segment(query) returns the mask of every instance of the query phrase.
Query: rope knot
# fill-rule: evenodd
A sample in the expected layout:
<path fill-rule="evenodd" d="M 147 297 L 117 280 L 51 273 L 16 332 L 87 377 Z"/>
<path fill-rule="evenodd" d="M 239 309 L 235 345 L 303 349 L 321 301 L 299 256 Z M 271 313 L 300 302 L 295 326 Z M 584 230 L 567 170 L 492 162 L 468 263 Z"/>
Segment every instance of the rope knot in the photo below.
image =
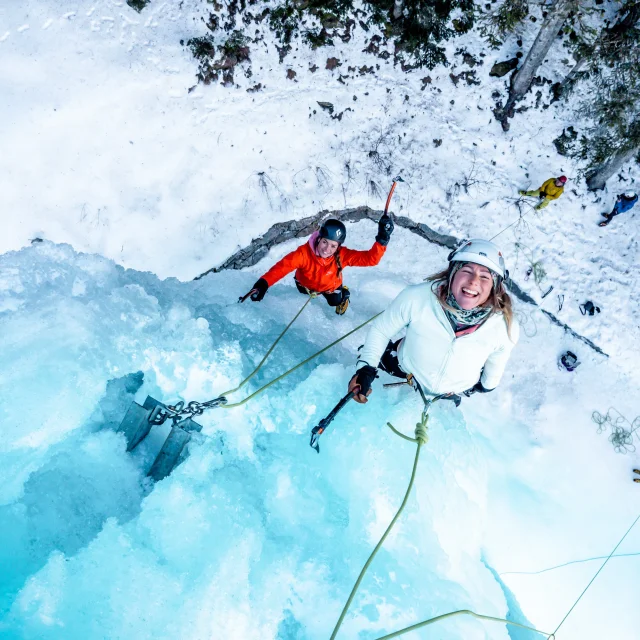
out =
<path fill-rule="evenodd" d="M 416 424 L 415 433 L 416 440 L 422 445 L 425 445 L 428 441 L 429 437 L 428 434 L 428 430 L 426 422 L 421 422 Z"/>

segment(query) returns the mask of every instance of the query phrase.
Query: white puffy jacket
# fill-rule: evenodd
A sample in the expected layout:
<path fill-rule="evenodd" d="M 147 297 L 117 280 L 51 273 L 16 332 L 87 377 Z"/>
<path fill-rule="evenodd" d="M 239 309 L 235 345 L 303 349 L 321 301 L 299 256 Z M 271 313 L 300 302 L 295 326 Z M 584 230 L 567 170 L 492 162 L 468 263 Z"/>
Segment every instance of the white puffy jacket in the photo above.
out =
<path fill-rule="evenodd" d="M 399 348 L 398 359 L 403 371 L 413 374 L 424 390 L 437 394 L 452 392 L 459 393 L 474 386 L 480 378 L 483 386 L 488 389 L 494 389 L 500 381 L 511 351 L 518 339 L 519 333 L 517 322 L 513 320 L 509 337 L 504 319 L 501 315 L 491 315 L 479 329 L 472 333 L 456 338 L 450 323 L 436 295 L 432 290 L 432 283 L 427 282 L 407 287 L 400 293 L 383 314 L 373 321 L 357 363 L 377 366 L 390 340 L 406 326 L 406 336 Z"/>

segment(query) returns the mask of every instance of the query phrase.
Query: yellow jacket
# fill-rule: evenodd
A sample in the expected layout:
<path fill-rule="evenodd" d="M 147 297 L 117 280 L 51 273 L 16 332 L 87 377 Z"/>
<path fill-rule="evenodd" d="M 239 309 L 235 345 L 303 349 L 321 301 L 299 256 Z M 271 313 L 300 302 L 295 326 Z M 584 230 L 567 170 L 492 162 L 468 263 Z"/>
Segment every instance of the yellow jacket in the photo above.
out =
<path fill-rule="evenodd" d="M 556 178 L 550 178 L 542 184 L 539 190 L 541 196 L 545 196 L 549 200 L 553 200 L 559 198 L 562 194 L 564 190 L 564 186 L 559 187 L 555 185 Z"/>

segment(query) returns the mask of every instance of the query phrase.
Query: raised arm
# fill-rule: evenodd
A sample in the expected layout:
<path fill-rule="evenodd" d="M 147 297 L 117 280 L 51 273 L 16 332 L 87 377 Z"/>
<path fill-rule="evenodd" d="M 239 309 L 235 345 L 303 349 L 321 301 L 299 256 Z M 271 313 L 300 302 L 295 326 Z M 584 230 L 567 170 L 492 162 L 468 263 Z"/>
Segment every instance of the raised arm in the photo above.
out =
<path fill-rule="evenodd" d="M 385 252 L 395 225 L 389 215 L 383 215 L 378 224 L 378 233 L 376 237 L 376 241 L 368 251 L 360 251 L 349 249 L 344 246 L 341 250 L 340 256 L 343 266 L 350 266 L 365 267 L 374 266 L 378 264 Z"/>
<path fill-rule="evenodd" d="M 376 241 L 370 249 L 363 251 L 355 250 L 344 247 L 340 248 L 340 257 L 343 267 L 349 266 L 356 267 L 368 267 L 378 265 L 387 248 Z"/>

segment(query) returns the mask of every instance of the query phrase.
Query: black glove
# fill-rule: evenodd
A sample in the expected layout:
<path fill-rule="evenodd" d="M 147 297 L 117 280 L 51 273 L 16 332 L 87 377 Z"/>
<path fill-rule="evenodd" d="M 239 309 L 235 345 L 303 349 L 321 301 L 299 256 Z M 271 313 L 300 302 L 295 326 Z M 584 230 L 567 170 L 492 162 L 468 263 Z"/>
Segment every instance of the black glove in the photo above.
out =
<path fill-rule="evenodd" d="M 262 277 L 252 286 L 255 292 L 251 294 L 251 301 L 261 301 L 264 297 L 269 287 L 268 283 Z"/>
<path fill-rule="evenodd" d="M 378 234 L 375 238 L 377 242 L 383 246 L 387 246 L 394 228 L 394 224 L 390 216 L 384 214 L 381 218 L 378 224 Z"/>
<path fill-rule="evenodd" d="M 359 394 L 366 396 L 371 387 L 373 381 L 379 376 L 376 368 L 370 365 L 366 365 L 356 371 L 356 382 L 360 387 Z"/>
<path fill-rule="evenodd" d="M 473 387 L 463 392 L 466 397 L 470 397 L 473 393 L 487 393 L 492 391 L 495 389 L 486 389 L 479 380 Z"/>

